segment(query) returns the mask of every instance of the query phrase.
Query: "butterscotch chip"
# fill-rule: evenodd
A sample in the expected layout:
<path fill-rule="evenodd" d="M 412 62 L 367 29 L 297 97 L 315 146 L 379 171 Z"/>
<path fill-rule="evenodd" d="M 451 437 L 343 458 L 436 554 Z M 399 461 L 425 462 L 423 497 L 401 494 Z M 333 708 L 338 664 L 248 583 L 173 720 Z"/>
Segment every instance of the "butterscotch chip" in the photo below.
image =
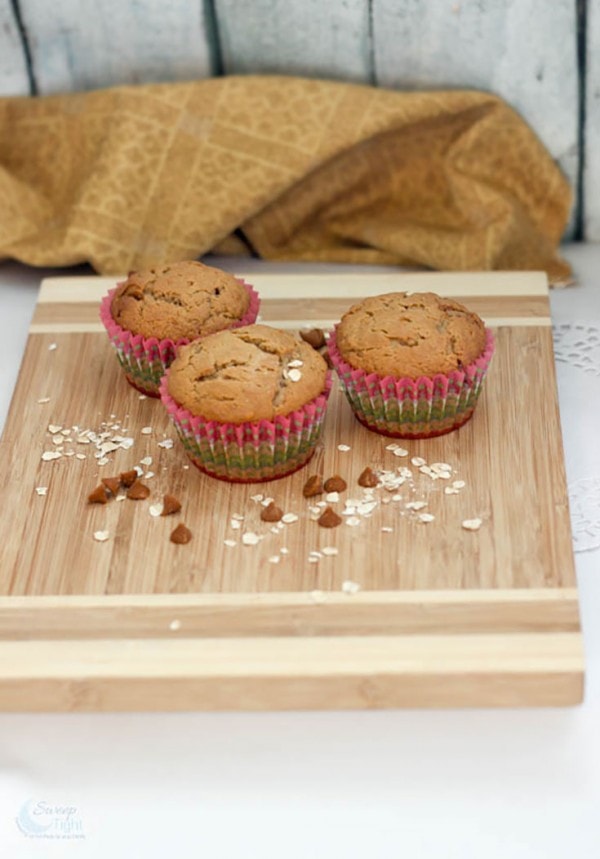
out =
<path fill-rule="evenodd" d="M 336 527 L 340 525 L 343 519 L 330 507 L 327 506 L 317 521 L 321 527 L 330 528 Z"/>
<path fill-rule="evenodd" d="M 122 472 L 120 475 L 120 481 L 124 487 L 129 487 L 134 484 L 138 477 L 137 471 L 134 469 L 126 472 Z"/>
<path fill-rule="evenodd" d="M 341 492 L 347 490 L 347 484 L 345 480 L 339 475 L 335 475 L 325 480 L 324 487 L 327 492 Z"/>
<path fill-rule="evenodd" d="M 173 531 L 170 536 L 170 541 L 176 544 L 187 544 L 192 538 L 192 534 L 190 530 L 181 522 Z"/>
<path fill-rule="evenodd" d="M 102 479 L 102 483 L 110 492 L 115 497 L 121 485 L 121 480 L 117 477 L 107 477 Z"/>
<path fill-rule="evenodd" d="M 359 476 L 358 480 L 358 484 L 363 487 L 370 488 L 376 487 L 379 483 L 379 480 L 377 476 L 370 467 L 366 467 Z"/>
<path fill-rule="evenodd" d="M 182 506 L 178 499 L 171 495 L 165 494 L 163 498 L 163 508 L 160 516 L 165 516 L 173 514 L 180 511 Z"/>
<path fill-rule="evenodd" d="M 268 506 L 264 507 L 261 511 L 260 517 L 262 521 L 269 522 L 277 522 L 281 520 L 283 516 L 283 510 L 277 506 L 272 501 Z"/>
<path fill-rule="evenodd" d="M 302 339 L 315 349 L 319 349 L 325 346 L 325 338 L 323 330 L 319 328 L 315 328 L 307 331 L 300 331 L 300 335 Z"/>
<path fill-rule="evenodd" d="M 126 494 L 128 499 L 135 500 L 143 500 L 149 497 L 150 493 L 150 489 L 144 484 L 137 480 L 129 488 Z"/>
<path fill-rule="evenodd" d="M 302 491 L 305 498 L 313 497 L 323 493 L 324 489 L 321 475 L 312 475 L 306 482 Z"/>
<path fill-rule="evenodd" d="M 100 483 L 88 496 L 88 503 L 95 503 L 106 504 L 108 499 L 105 486 Z"/>

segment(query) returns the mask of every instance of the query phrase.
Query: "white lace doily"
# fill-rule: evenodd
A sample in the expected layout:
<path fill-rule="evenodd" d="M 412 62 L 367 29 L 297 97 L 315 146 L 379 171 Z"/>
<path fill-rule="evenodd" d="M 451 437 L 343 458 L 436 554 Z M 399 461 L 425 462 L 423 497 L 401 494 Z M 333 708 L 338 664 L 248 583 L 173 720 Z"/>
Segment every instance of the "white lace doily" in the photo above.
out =
<path fill-rule="evenodd" d="M 600 547 L 600 477 L 578 479 L 569 486 L 569 499 L 574 551 L 579 552 L 589 551 Z"/>
<path fill-rule="evenodd" d="M 590 374 L 600 376 L 600 328 L 591 325 L 575 324 L 565 324 L 554 326 L 554 348 L 556 360 L 575 366 Z"/>

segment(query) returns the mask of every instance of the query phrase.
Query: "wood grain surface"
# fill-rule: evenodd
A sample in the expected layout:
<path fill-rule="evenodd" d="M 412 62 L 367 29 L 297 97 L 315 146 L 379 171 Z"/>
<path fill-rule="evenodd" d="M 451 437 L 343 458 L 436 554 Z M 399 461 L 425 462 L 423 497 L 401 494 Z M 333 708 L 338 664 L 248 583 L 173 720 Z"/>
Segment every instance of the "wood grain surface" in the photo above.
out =
<path fill-rule="evenodd" d="M 392 440 L 371 433 L 356 423 L 342 394 L 334 386 L 323 438 L 313 461 L 298 474 L 265 484 L 241 486 L 214 480 L 190 467 L 159 401 L 141 397 L 125 381 L 97 319 L 98 300 L 112 282 L 98 278 L 57 279 L 44 282 L 2 442 L 0 484 L 5 505 L 0 528 L 0 707 L 128 709 L 136 687 L 139 709 L 163 706 L 170 688 L 174 708 L 541 704 L 575 703 L 582 694 L 582 653 L 545 276 L 532 274 L 432 274 L 297 276 L 265 275 L 253 279 L 263 298 L 262 319 L 291 327 L 334 320 L 360 296 L 398 289 L 429 290 L 455 296 L 481 313 L 495 330 L 497 349 L 475 417 L 458 432 L 430 440 L 398 442 L 409 453 L 400 457 L 387 447 Z M 303 498 L 302 487 L 309 474 L 342 475 L 349 487 L 332 506 L 341 513 L 347 498 L 364 499 L 357 478 L 366 465 L 378 470 L 411 469 L 411 478 L 394 491 L 375 488 L 372 508 L 334 530 L 318 528 L 314 502 Z M 87 504 L 87 495 L 101 479 L 142 464 L 151 493 L 149 500 Z M 133 439 L 131 447 L 107 452 L 108 463 L 99 466 L 96 445 L 76 441 L 88 430 Z M 260 521 L 264 496 L 298 519 L 278 528 Z M 415 457 L 452 466 L 451 480 L 432 480 L 410 461 Z M 182 500 L 180 515 L 153 517 L 149 511 L 168 491 Z M 205 646 L 222 657 L 223 673 L 206 674 L 207 657 L 195 663 L 191 656 Z M 94 681 L 80 671 L 88 643 L 101 657 Z M 169 533 L 181 520 L 192 530 L 192 542 L 182 547 L 169 542 Z M 483 522 L 478 532 L 466 531 L 460 523 L 478 516 Z M 313 676 L 315 653 L 327 658 L 318 679 Z M 362 687 L 383 674 L 385 678 L 369 696 Z M 260 538 L 256 545 L 243 545 L 242 534 L 251 532 Z M 465 483 L 455 495 L 443 492 L 455 480 Z M 114 660 L 120 645 L 134 662 Z M 42 461 L 43 451 L 63 452 L 56 460 Z M 183 675 L 177 668 L 180 653 L 187 653 Z M 106 542 L 93 539 L 96 531 L 109 532 Z M 405 505 L 416 501 L 428 505 L 416 510 Z M 77 659 L 67 642 L 77 641 Z M 436 518 L 423 523 L 423 510 Z M 388 671 L 394 653 L 400 662 Z"/>

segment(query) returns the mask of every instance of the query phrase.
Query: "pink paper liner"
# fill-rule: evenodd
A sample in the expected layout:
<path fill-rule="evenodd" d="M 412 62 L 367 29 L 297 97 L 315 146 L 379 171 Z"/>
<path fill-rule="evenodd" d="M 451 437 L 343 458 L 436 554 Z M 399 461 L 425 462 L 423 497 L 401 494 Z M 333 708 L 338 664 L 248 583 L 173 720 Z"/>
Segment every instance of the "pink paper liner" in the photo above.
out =
<path fill-rule="evenodd" d="M 190 342 L 189 338 L 182 338 L 176 341 L 169 339 L 145 338 L 141 335 L 136 335 L 120 326 L 113 318 L 111 310 L 112 299 L 117 287 L 114 287 L 100 302 L 100 317 L 128 380 L 133 387 L 150 396 L 159 397 L 160 380 L 174 359 L 178 348 Z M 232 323 L 228 328 L 237 328 L 255 323 L 258 315 L 260 304 L 260 298 L 253 286 L 242 279 L 238 278 L 249 294 L 249 306 L 244 316 L 239 320 Z"/>
<path fill-rule="evenodd" d="M 486 344 L 483 352 L 477 359 L 462 370 L 455 370 L 448 374 L 437 374 L 433 376 L 421 376 L 416 379 L 408 377 L 381 376 L 358 369 L 346 362 L 337 348 L 336 336 L 337 324 L 328 337 L 328 349 L 330 357 L 355 416 L 366 427 L 381 434 L 402 438 L 425 438 L 444 434 L 458 428 L 468 421 L 472 415 L 495 347 L 494 338 L 490 329 L 486 328 Z"/>
<path fill-rule="evenodd" d="M 211 476 L 231 482 L 253 483 L 277 479 L 288 475 L 305 465 L 313 454 L 320 437 L 332 384 L 331 372 L 327 373 L 325 387 L 322 393 L 301 408 L 284 416 L 278 416 L 274 419 L 236 424 L 211 420 L 195 415 L 177 403 L 168 392 L 168 371 L 162 378 L 160 386 L 161 399 L 176 429 L 188 456 L 198 468 Z"/>

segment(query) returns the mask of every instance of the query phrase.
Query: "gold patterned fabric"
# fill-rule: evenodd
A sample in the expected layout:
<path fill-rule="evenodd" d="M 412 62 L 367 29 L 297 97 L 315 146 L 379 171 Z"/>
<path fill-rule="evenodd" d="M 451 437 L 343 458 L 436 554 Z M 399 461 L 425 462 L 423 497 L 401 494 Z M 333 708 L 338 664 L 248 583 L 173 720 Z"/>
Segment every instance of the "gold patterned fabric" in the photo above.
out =
<path fill-rule="evenodd" d="M 358 85 L 288 77 L 234 76 L 193 82 L 121 87 L 87 93 L 35 98 L 0 98 L 0 256 L 42 266 L 63 266 L 88 261 L 99 273 L 114 274 L 178 259 L 195 258 L 211 250 L 248 253 L 248 247 L 265 259 L 337 261 L 398 264 L 443 270 L 544 269 L 554 282 L 569 280 L 569 268 L 556 251 L 569 214 L 571 194 L 565 178 L 527 124 L 497 96 L 475 91 L 399 92 Z"/>

